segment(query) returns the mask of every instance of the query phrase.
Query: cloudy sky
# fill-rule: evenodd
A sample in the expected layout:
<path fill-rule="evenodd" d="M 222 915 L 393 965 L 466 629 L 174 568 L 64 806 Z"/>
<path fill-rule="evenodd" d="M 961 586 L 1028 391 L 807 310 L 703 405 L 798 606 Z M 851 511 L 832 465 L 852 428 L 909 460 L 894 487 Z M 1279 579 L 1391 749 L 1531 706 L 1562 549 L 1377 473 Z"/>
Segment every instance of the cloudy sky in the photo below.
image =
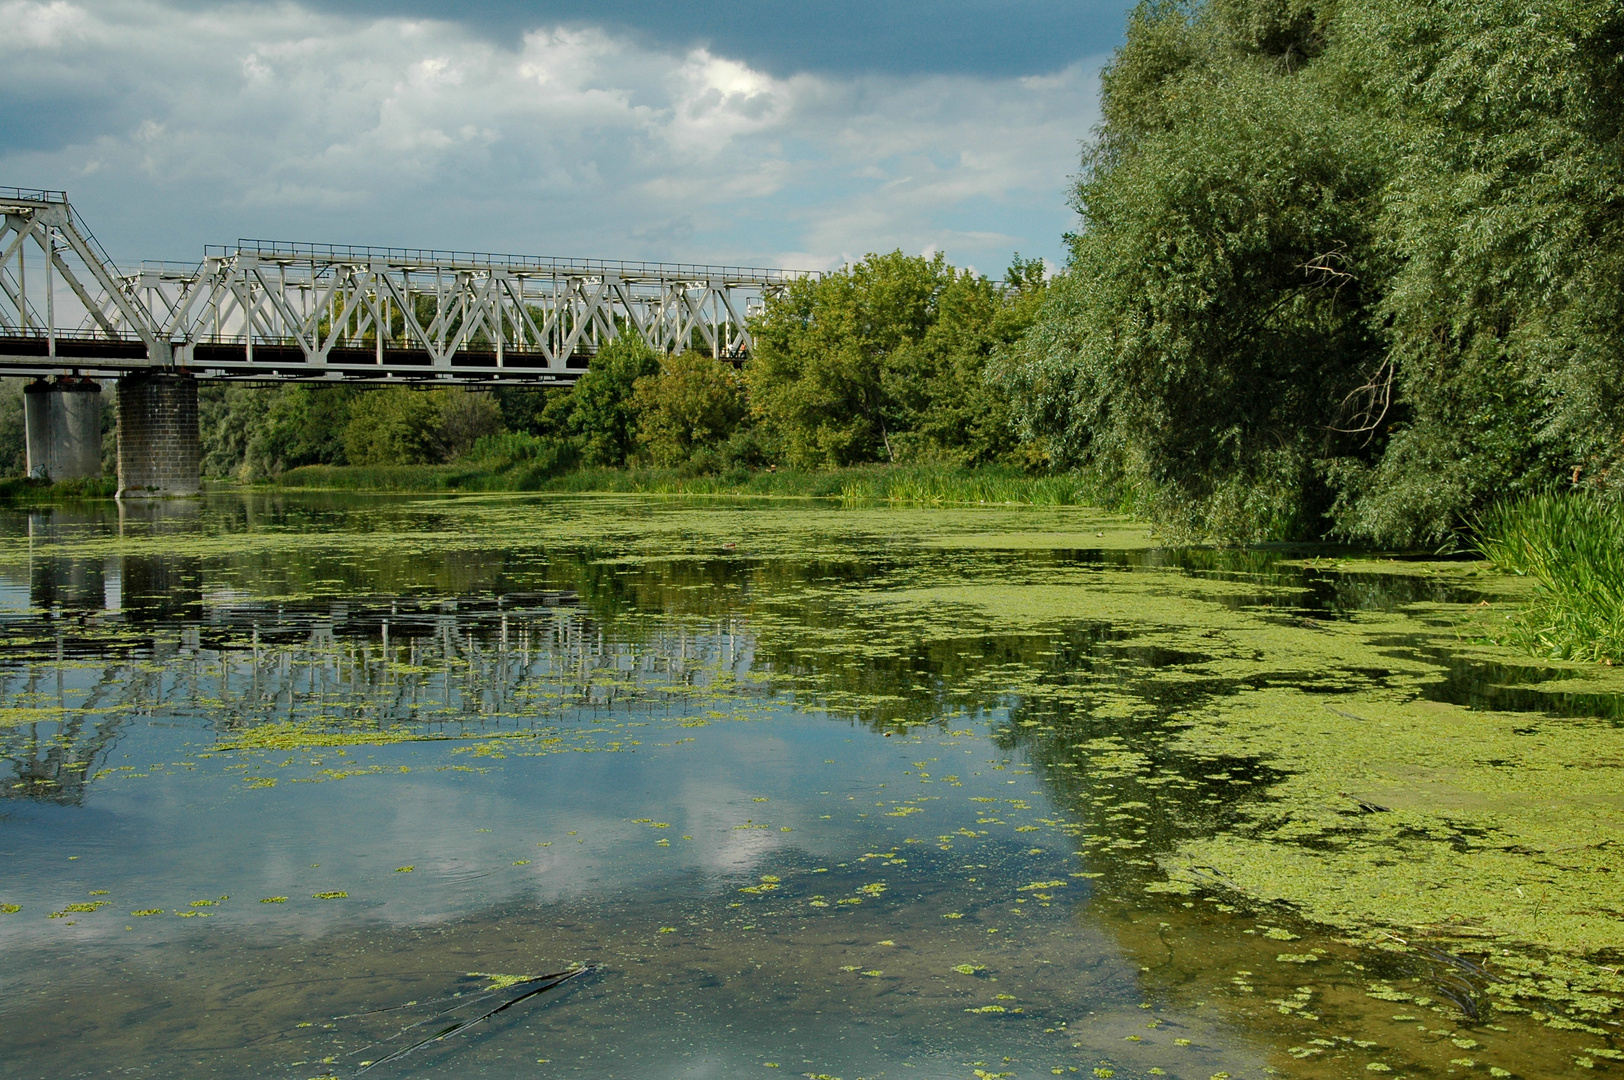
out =
<path fill-rule="evenodd" d="M 0 0 L 0 185 L 63 188 L 116 260 L 197 259 L 203 245 L 251 237 L 592 257 L 720 262 L 822 269 L 876 250 L 945 251 L 953 262 L 998 274 L 1014 251 L 1061 260 L 1067 181 L 1097 115 L 1097 69 L 1122 36 L 1127 0 L 689 0 L 684 4 L 599 0 L 364 0 L 219 4 L 203 0 Z"/>

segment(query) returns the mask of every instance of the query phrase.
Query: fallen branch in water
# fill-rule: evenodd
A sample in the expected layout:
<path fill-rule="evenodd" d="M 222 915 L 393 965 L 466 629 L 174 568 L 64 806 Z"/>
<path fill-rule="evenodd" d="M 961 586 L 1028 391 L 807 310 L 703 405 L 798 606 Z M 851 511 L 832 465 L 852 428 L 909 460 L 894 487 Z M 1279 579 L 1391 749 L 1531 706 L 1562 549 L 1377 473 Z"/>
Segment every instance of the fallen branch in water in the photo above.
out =
<path fill-rule="evenodd" d="M 520 986 L 542 983 L 521 993 L 475 1017 L 449 1026 L 438 1032 L 376 1060 L 363 1063 L 357 1075 L 387 1062 L 398 1059 L 430 1043 L 440 1041 L 463 1032 L 513 1006 L 541 994 L 592 970 L 592 966 L 583 966 L 566 971 L 546 974 L 513 985 Z M 456 1009 L 452 1009 L 403 1029 L 392 1038 L 446 1015 Z M 375 1042 L 355 1053 L 360 1053 L 380 1044 Z M 455 1008 L 461 1008 L 473 1001 L 468 1001 Z M 473 1000 L 491 996 L 487 994 Z"/>

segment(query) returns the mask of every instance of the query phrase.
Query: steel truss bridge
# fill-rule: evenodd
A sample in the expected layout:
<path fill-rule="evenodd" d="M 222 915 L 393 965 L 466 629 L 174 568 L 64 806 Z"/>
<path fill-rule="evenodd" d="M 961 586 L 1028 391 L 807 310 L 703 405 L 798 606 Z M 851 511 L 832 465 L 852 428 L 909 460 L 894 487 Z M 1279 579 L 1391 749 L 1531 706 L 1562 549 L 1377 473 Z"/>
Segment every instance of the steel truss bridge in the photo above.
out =
<path fill-rule="evenodd" d="M 245 240 L 232 247 L 209 247 L 199 264 L 149 263 L 123 268 L 113 263 L 60 191 L 0 187 L 0 374 L 113 376 L 149 371 L 175 371 L 208 378 L 248 380 L 553 384 L 574 382 L 598 350 L 620 334 L 635 334 L 660 354 L 701 349 L 718 358 L 741 362 L 753 346 L 747 322 L 767 299 L 805 273 L 777 269 L 523 257 L 456 252 Z"/>

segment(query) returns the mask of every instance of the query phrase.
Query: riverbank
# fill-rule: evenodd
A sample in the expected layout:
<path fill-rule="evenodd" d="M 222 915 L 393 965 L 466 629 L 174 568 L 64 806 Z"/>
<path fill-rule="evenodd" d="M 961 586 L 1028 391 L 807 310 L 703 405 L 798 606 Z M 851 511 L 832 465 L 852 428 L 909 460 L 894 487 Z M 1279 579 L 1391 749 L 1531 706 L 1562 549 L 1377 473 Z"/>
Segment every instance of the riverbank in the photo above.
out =
<path fill-rule="evenodd" d="M 563 493 L 728 495 L 827 498 L 917 506 L 940 505 L 1023 505 L 1046 506 L 1097 505 L 1103 500 L 1093 479 L 1080 472 L 1039 475 L 1008 467 L 966 467 L 942 465 L 869 465 L 827 470 L 765 469 L 735 468 L 705 475 L 682 469 L 586 467 L 557 472 L 545 462 L 521 459 L 463 464 L 395 466 L 306 466 L 283 473 L 276 486 L 291 489 L 392 493 L 533 491 Z"/>
<path fill-rule="evenodd" d="M 117 479 L 108 477 L 85 478 L 55 483 L 26 477 L 0 478 L 0 506 L 17 506 L 50 505 L 84 500 L 112 498 L 117 490 Z"/>

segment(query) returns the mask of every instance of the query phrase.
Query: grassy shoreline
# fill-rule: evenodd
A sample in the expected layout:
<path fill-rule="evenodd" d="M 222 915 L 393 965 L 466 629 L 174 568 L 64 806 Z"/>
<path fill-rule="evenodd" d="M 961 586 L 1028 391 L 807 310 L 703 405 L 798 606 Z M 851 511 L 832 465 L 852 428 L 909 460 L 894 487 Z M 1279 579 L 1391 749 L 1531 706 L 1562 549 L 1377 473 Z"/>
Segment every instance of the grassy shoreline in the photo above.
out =
<path fill-rule="evenodd" d="M 107 477 L 85 478 L 54 483 L 27 477 L 0 478 L 0 506 L 45 506 L 87 500 L 111 499 L 117 490 L 117 479 Z"/>
<path fill-rule="evenodd" d="M 1530 578 L 1536 583 L 1532 598 L 1505 629 L 1502 641 L 1539 656 L 1614 664 L 1624 659 L 1624 508 L 1589 497 L 1568 495 L 1527 497 L 1492 506 L 1476 523 L 1478 551 L 1496 571 Z"/>
<path fill-rule="evenodd" d="M 487 465 L 349 466 L 307 466 L 285 472 L 273 486 L 282 489 L 389 493 L 502 492 L 719 495 L 840 499 L 849 502 L 877 502 L 901 505 L 1100 505 L 1096 484 L 1083 473 L 1035 475 L 1010 467 L 912 466 L 868 465 L 829 470 L 767 470 L 736 468 L 713 474 L 697 474 L 681 469 L 633 468 L 582 468 L 555 473 L 516 462 L 501 468 Z"/>

